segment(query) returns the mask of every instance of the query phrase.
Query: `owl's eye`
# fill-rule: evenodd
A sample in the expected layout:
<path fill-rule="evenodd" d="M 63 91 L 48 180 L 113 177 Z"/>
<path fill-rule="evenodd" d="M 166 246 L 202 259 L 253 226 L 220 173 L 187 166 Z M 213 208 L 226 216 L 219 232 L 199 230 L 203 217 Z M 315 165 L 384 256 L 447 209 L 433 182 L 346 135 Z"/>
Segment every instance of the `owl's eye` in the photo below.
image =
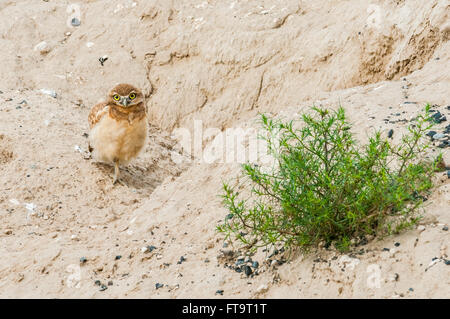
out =
<path fill-rule="evenodd" d="M 113 96 L 113 98 L 114 100 L 119 101 L 120 100 L 120 96 L 116 94 Z"/>
<path fill-rule="evenodd" d="M 136 94 L 135 93 L 131 93 L 129 96 L 130 99 L 132 100 L 136 98 Z"/>

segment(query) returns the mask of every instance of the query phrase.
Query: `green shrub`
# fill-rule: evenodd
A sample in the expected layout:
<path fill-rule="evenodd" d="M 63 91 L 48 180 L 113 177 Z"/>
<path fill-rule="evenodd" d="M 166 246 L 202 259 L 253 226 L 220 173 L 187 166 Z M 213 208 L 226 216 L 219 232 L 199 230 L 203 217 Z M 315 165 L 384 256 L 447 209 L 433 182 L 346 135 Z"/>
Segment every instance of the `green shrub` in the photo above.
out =
<path fill-rule="evenodd" d="M 313 107 L 312 115 L 303 114 L 300 128 L 296 129 L 293 121 L 286 123 L 262 115 L 262 126 L 267 134 L 263 137 L 267 142 L 269 152 L 277 164 L 268 170 L 254 164 L 243 164 L 244 180 L 233 187 L 226 182 L 223 186 L 223 202 L 229 213 L 218 229 L 226 235 L 226 239 L 239 240 L 253 250 L 259 247 L 282 244 L 286 247 L 299 247 L 306 250 L 322 242 L 327 246 L 333 243 L 340 250 L 348 249 L 352 239 L 363 238 L 367 235 L 397 232 L 416 223 L 418 219 L 417 210 L 422 204 L 431 187 L 437 161 L 426 161 L 423 156 L 428 145 L 423 138 L 426 131 L 431 128 L 428 104 L 423 114 L 417 117 L 415 123 L 408 127 L 409 133 L 403 136 L 399 145 L 393 145 L 378 131 L 371 137 L 366 145 L 358 146 L 353 137 L 343 108 L 333 111 Z M 249 183 L 251 187 L 250 197 L 244 200 L 238 190 L 245 190 Z"/>

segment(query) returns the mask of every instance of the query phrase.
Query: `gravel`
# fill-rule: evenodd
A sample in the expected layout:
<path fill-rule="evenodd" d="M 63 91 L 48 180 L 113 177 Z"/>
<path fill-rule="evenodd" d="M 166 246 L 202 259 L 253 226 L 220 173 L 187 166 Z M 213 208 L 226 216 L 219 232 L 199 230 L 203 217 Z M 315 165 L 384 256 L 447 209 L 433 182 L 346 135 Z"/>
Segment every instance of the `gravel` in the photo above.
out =
<path fill-rule="evenodd" d="M 394 130 L 392 129 L 390 129 L 388 133 L 388 138 L 392 138 L 393 136 Z"/>
<path fill-rule="evenodd" d="M 81 25 L 81 21 L 77 18 L 73 18 L 71 21 L 71 25 L 77 27 L 75 26 L 79 26 Z"/>

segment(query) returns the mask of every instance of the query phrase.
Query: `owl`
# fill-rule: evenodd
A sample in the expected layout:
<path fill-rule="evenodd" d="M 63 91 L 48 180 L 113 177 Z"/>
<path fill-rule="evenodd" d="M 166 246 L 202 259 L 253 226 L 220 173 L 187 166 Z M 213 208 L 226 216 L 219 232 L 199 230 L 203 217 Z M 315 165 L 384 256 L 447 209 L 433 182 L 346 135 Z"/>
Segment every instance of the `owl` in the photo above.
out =
<path fill-rule="evenodd" d="M 139 154 L 146 143 L 147 135 L 147 117 L 143 94 L 140 90 L 129 84 L 119 84 L 112 89 L 107 96 L 106 101 L 95 105 L 91 110 L 88 119 L 90 128 L 89 139 L 89 150 L 92 154 L 93 158 L 99 161 L 114 164 L 114 172 L 113 185 L 119 180 L 119 165 L 125 165 Z"/>

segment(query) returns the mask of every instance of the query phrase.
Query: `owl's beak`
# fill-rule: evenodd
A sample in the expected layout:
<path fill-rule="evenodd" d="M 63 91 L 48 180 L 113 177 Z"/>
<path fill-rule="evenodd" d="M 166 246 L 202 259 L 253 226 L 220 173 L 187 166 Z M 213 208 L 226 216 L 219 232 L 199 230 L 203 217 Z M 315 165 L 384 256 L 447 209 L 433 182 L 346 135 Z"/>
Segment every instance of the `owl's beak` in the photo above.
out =
<path fill-rule="evenodd" d="M 129 102 L 127 98 L 124 98 L 122 102 L 122 103 L 126 108 L 128 106 Z"/>

